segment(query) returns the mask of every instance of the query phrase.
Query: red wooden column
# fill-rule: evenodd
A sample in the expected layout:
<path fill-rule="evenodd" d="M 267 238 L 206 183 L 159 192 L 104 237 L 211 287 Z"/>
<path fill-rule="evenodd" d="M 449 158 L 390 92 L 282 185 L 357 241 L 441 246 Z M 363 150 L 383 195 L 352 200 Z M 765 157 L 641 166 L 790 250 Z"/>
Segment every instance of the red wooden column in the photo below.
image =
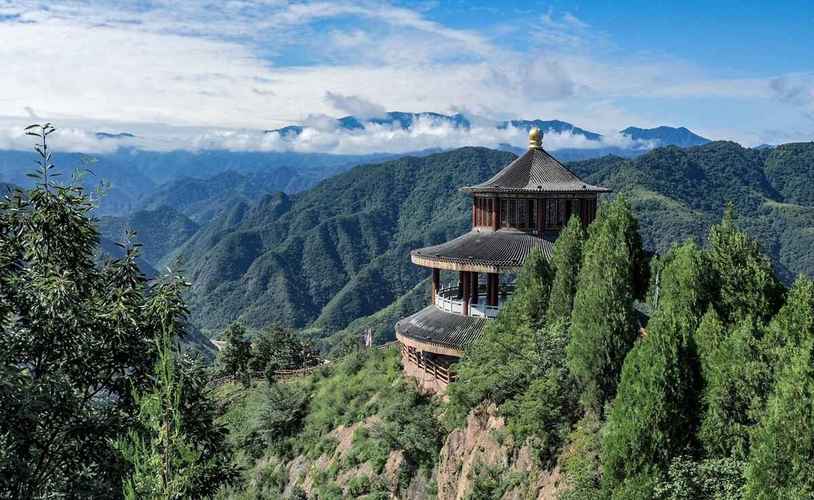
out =
<path fill-rule="evenodd" d="M 432 268 L 432 303 L 435 304 L 437 295 L 440 287 L 440 269 L 436 268 Z"/>
<path fill-rule="evenodd" d="M 463 290 L 462 289 L 463 303 L 463 315 L 469 315 L 469 304 L 471 292 L 471 272 L 462 272 Z"/>
<path fill-rule="evenodd" d="M 478 304 L 478 272 L 471 272 L 471 304 Z"/>
<path fill-rule="evenodd" d="M 500 226 L 500 207 L 499 198 L 493 198 L 493 212 L 492 210 L 493 217 L 492 222 L 492 226 L 494 230 L 498 230 Z"/>
<path fill-rule="evenodd" d="M 487 273 L 487 305 L 492 306 L 498 306 L 498 273 Z"/>

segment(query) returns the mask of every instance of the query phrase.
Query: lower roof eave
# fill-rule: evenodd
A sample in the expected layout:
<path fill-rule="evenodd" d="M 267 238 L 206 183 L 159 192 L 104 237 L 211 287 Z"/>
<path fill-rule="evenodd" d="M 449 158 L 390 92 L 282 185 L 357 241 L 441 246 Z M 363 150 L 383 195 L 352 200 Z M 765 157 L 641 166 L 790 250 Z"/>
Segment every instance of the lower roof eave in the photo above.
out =
<path fill-rule="evenodd" d="M 448 260 L 441 258 L 434 258 L 418 255 L 411 253 L 411 261 L 416 265 L 429 268 L 435 268 L 448 271 L 459 271 L 485 273 L 510 273 L 519 271 L 522 267 L 522 265 L 515 266 L 501 265 L 473 262 L 463 262 Z"/>
<path fill-rule="evenodd" d="M 429 342 L 415 339 L 402 334 L 396 328 L 396 339 L 404 345 L 409 346 L 421 351 L 437 354 L 455 357 L 462 357 L 464 353 L 463 349 L 443 345 L 433 342 Z"/>

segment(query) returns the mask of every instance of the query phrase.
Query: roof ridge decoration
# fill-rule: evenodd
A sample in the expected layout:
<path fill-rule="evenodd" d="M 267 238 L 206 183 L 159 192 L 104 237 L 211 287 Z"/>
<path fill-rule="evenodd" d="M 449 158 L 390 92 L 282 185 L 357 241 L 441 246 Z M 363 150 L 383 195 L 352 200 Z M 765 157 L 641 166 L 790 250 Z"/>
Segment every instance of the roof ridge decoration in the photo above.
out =
<path fill-rule="evenodd" d="M 526 152 L 485 182 L 475 185 L 462 188 L 463 192 L 480 193 L 498 193 L 502 192 L 527 193 L 554 192 L 563 193 L 603 193 L 611 191 L 604 187 L 591 185 L 585 182 L 542 148 L 542 134 L 538 128 L 532 128 L 529 134 L 529 148 Z"/>

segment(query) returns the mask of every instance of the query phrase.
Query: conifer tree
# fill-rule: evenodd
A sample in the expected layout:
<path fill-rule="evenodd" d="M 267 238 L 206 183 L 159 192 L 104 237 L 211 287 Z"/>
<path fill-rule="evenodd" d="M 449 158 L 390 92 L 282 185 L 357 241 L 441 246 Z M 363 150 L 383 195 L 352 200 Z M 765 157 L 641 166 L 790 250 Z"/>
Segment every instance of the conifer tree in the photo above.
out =
<path fill-rule="evenodd" d="M 489 399 L 499 404 L 520 393 L 527 387 L 529 380 L 541 366 L 539 361 L 540 343 L 540 327 L 544 320 L 544 314 L 550 291 L 552 272 L 542 252 L 535 250 L 529 254 L 518 277 L 515 292 L 496 318 L 488 323 L 481 338 L 467 350 L 466 355 L 458 365 L 458 381 L 450 385 L 448 393 L 450 400 L 446 415 L 450 428 L 462 424 L 469 410 L 482 401 Z"/>
<path fill-rule="evenodd" d="M 245 338 L 245 329 L 238 323 L 234 323 L 229 326 L 224 335 L 225 344 L 219 355 L 218 361 L 220 374 L 240 377 L 244 384 L 247 385 L 250 376 L 249 367 L 251 360 L 251 342 Z"/>
<path fill-rule="evenodd" d="M 579 218 L 573 215 L 558 237 L 554 245 L 551 266 L 554 274 L 547 314 L 549 320 L 563 319 L 570 320 L 574 298 L 577 288 L 577 281 L 582 259 L 583 247 L 585 236 L 585 231 Z"/>
<path fill-rule="evenodd" d="M 778 370 L 789 362 L 792 356 L 806 340 L 814 337 L 814 281 L 801 274 L 788 292 L 785 303 L 769 324 L 765 341 L 766 348 L 770 353 L 773 369 Z"/>
<path fill-rule="evenodd" d="M 704 392 L 703 397 L 704 408 L 699 437 L 704 448 L 710 456 L 723 457 L 745 460 L 749 453 L 750 441 L 750 432 L 761 416 L 771 387 L 771 373 L 768 356 L 761 340 L 765 329 L 760 322 L 748 317 L 735 326 L 712 351 L 704 354 L 703 371 Z M 707 325 L 715 328 L 714 323 Z"/>
<path fill-rule="evenodd" d="M 638 333 L 633 303 L 638 292 L 643 294 L 643 290 L 638 290 L 646 274 L 640 268 L 645 265 L 637 221 L 632 215 L 630 205 L 620 196 L 611 203 L 602 207 L 595 222 L 589 227 L 589 236 L 585 244 L 582 264 L 578 280 L 578 287 L 574 302 L 567 355 L 569 369 L 583 387 L 583 404 L 601 412 L 602 406 L 614 396 L 623 361 Z"/>
<path fill-rule="evenodd" d="M 767 407 L 766 415 L 754 434 L 752 447 L 747 470 L 746 498 L 756 500 L 771 500 L 779 498 L 798 499 L 814 497 L 814 338 L 809 337 L 792 357 L 789 365 L 785 366 L 780 374 Z"/>
<path fill-rule="evenodd" d="M 783 287 L 774 274 L 770 260 L 762 253 L 758 242 L 736 227 L 734 221 L 734 212 L 732 206 L 728 204 L 721 223 L 712 227 L 708 237 L 709 248 L 708 254 L 718 281 L 719 295 L 715 303 L 719 314 L 725 324 L 732 325 L 750 316 L 765 322 L 774 314 L 782 301 Z"/>
<path fill-rule="evenodd" d="M 694 243 L 689 242 L 673 250 L 662 273 L 662 290 L 658 308 L 647 326 L 647 336 L 641 340 L 626 357 L 616 398 L 613 402 L 604 433 L 602 454 L 604 487 L 617 498 L 653 498 L 653 490 L 660 473 L 667 468 L 671 460 L 691 443 L 695 424 L 696 400 L 699 377 L 693 335 L 699 323 L 704 304 L 709 301 L 711 292 L 708 264 L 702 251 Z"/>

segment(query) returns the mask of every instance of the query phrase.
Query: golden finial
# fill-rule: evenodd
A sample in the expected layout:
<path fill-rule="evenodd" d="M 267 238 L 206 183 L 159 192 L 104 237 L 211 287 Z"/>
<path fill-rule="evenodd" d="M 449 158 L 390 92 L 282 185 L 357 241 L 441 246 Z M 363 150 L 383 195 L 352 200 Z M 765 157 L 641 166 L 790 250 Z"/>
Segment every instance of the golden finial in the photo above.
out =
<path fill-rule="evenodd" d="M 535 148 L 536 149 L 542 147 L 542 133 L 539 128 L 534 127 L 529 132 L 529 149 Z"/>

